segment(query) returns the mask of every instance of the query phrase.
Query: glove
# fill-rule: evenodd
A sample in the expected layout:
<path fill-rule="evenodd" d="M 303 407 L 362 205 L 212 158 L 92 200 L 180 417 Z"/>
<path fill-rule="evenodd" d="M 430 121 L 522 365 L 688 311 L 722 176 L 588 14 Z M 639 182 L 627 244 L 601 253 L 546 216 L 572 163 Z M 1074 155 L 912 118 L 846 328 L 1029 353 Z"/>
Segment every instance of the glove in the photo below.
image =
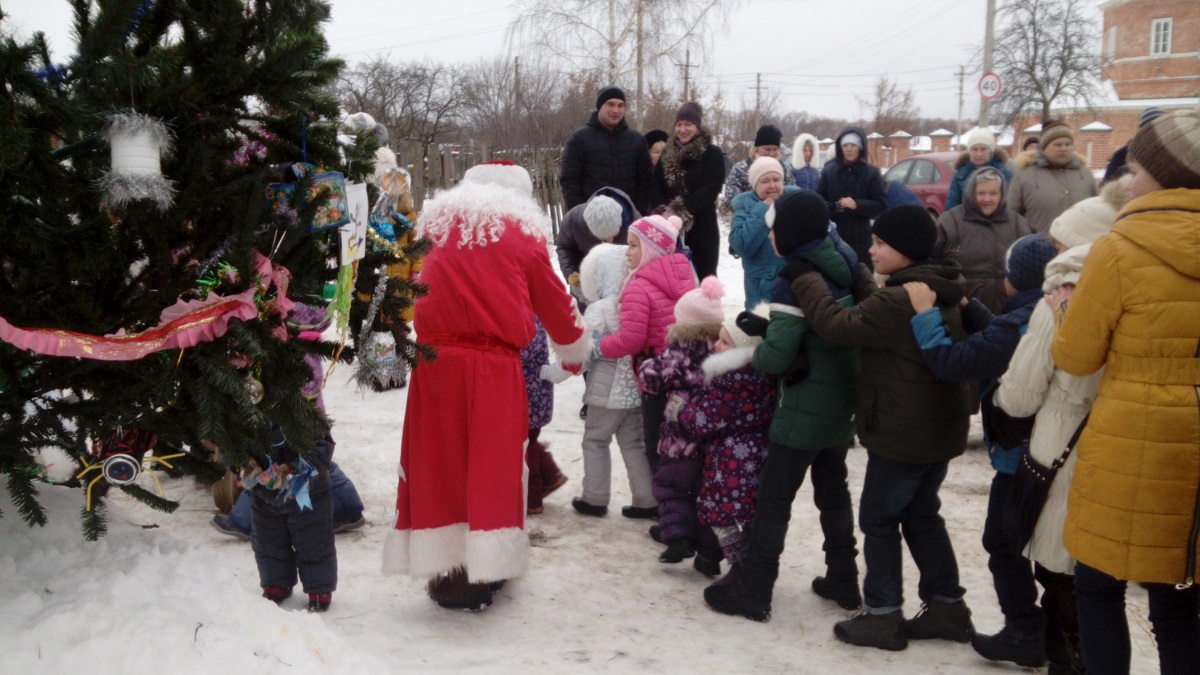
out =
<path fill-rule="evenodd" d="M 664 413 L 664 420 L 672 422 L 678 422 L 679 413 L 685 402 L 684 397 L 680 394 L 670 394 Z"/>
<path fill-rule="evenodd" d="M 791 282 L 803 274 L 809 272 L 818 271 L 815 265 L 805 259 L 794 259 L 789 261 L 785 267 L 780 271 L 779 276 Z"/>
<path fill-rule="evenodd" d="M 801 349 L 782 376 L 783 381 L 785 386 L 789 387 L 797 385 L 806 379 L 810 372 L 810 365 L 808 354 L 802 349 Z"/>
<path fill-rule="evenodd" d="M 760 316 L 750 311 L 741 311 L 735 319 L 736 326 L 751 337 L 764 337 L 767 332 L 767 327 L 769 323 L 769 319 Z"/>

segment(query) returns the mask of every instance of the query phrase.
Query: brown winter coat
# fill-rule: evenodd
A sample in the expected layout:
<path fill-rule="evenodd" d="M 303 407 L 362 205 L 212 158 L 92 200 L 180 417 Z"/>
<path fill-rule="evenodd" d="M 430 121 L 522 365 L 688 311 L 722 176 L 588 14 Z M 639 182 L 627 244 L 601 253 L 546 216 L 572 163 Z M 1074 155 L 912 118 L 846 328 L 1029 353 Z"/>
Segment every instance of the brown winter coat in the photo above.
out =
<path fill-rule="evenodd" d="M 1200 189 L 1159 190 L 1134 199 L 1123 208 L 1111 233 L 1097 240 L 1087 257 L 1077 289 L 1069 303 L 1051 350 L 1057 366 L 1072 375 L 1085 376 L 1105 367 L 1089 422 L 1077 446 L 1078 458 L 1069 498 L 1063 539 L 1068 551 L 1082 563 L 1122 580 L 1178 584 L 1193 581 L 1197 559 L 1196 538 L 1200 525 L 1200 366 Z"/>
<path fill-rule="evenodd" d="M 1065 167 L 1054 167 L 1040 152 L 1029 162 L 1028 166 L 1017 171 L 1009 188 L 1008 202 L 1011 208 L 1027 218 L 1036 232 L 1046 232 L 1055 218 L 1076 202 L 1098 194 L 1097 183 L 1085 164 L 1077 154 Z"/>
<path fill-rule="evenodd" d="M 1008 188 L 1001 181 L 1001 202 L 991 216 L 984 216 L 977 204 L 975 193 L 978 172 L 971 174 L 964 189 L 964 203 L 946 211 L 937 219 L 937 237 L 932 258 L 947 259 L 958 263 L 966 280 L 966 296 L 978 299 L 994 314 L 1001 313 L 1007 297 L 1004 289 L 1005 265 L 1007 250 L 1020 237 L 1033 233 L 1033 228 L 1027 219 L 1009 208 L 1007 200 Z"/>
<path fill-rule="evenodd" d="M 861 348 L 861 362 L 856 409 L 856 431 L 863 446 L 887 459 L 912 463 L 927 463 L 950 460 L 964 452 L 972 406 L 967 383 L 942 381 L 926 366 L 909 322 L 915 314 L 903 284 L 910 281 L 923 281 L 937 293 L 937 304 L 952 340 L 965 338 L 959 306 L 963 293 L 963 279 L 955 262 L 925 261 L 898 271 L 887 278 L 886 285 L 849 309 L 837 304 L 821 274 L 813 272 L 802 275 L 791 284 L 794 295 L 816 334 L 830 344 Z M 860 297 L 868 281 L 860 277 L 855 297 Z"/>

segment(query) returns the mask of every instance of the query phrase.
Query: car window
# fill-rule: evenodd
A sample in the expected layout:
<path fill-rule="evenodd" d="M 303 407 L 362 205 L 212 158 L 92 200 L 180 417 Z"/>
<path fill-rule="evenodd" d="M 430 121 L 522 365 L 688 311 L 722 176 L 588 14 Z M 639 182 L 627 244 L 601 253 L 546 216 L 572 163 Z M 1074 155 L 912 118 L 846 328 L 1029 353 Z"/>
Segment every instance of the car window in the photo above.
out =
<path fill-rule="evenodd" d="M 936 167 L 932 162 L 925 160 L 916 160 L 913 164 L 913 168 L 908 180 L 907 184 L 932 184 L 938 182 L 939 176 Z"/>
<path fill-rule="evenodd" d="M 890 182 L 894 181 L 905 182 L 907 176 L 913 164 L 913 161 L 906 161 L 898 164 L 887 171 L 884 177 L 885 181 Z"/>

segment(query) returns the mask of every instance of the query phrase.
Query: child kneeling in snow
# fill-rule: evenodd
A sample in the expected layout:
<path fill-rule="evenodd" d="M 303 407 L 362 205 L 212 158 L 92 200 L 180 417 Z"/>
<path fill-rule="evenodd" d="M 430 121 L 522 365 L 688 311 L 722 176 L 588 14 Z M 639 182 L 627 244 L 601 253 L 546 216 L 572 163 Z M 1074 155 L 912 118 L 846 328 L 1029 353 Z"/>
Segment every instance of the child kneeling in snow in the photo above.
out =
<path fill-rule="evenodd" d="M 710 276 L 703 280 L 700 288 L 686 292 L 674 307 L 675 322 L 667 333 L 667 344 L 658 355 L 643 362 L 637 371 L 644 392 L 665 396 L 667 401 L 658 441 L 659 465 L 654 475 L 653 492 L 659 504 L 659 536 L 669 547 L 660 555 L 659 562 L 676 563 L 699 552 L 695 567 L 707 575 L 719 574 L 720 551 L 715 536 L 707 526 L 697 527 L 695 501 L 699 490 L 704 459 L 701 446 L 680 424 L 679 415 L 685 404 L 699 402 L 706 379 L 701 364 L 714 350 L 724 316 L 721 300 L 724 290 L 719 279 Z"/>

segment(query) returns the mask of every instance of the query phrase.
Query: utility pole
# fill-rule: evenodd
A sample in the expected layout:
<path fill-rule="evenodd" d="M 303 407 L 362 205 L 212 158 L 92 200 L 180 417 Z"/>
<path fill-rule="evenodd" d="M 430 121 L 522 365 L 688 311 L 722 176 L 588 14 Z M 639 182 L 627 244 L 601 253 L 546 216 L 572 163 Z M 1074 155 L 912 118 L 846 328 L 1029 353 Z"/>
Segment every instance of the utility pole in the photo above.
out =
<path fill-rule="evenodd" d="M 520 75 L 519 56 L 514 56 L 514 97 L 513 99 L 514 111 L 519 112 L 521 99 L 521 86 Z"/>
<path fill-rule="evenodd" d="M 643 14 L 644 0 L 638 0 L 636 7 L 636 67 L 637 87 L 635 117 L 636 128 L 641 129 L 643 113 Z"/>
<path fill-rule="evenodd" d="M 961 65 L 957 74 L 959 81 L 959 102 L 957 122 L 957 140 L 960 145 L 962 142 L 963 112 L 965 92 L 964 91 L 965 68 Z"/>
<path fill-rule="evenodd" d="M 690 62 L 690 48 L 685 51 L 685 63 L 679 66 L 683 69 L 684 90 L 683 93 L 683 102 L 685 103 L 690 101 L 690 90 L 689 86 L 690 82 L 690 69 L 698 66 L 692 65 Z"/>
<path fill-rule="evenodd" d="M 993 64 L 994 38 L 994 30 L 996 7 L 996 0 L 987 0 L 987 11 L 985 35 L 983 73 L 992 72 Z M 981 99 L 978 126 L 987 126 L 990 120 L 990 99 L 983 98 L 981 93 Z"/>
<path fill-rule="evenodd" d="M 755 90 L 756 94 L 755 99 L 755 124 L 756 128 L 761 126 L 761 94 L 762 88 L 761 77 L 761 73 L 756 73 L 756 81 Z"/>

